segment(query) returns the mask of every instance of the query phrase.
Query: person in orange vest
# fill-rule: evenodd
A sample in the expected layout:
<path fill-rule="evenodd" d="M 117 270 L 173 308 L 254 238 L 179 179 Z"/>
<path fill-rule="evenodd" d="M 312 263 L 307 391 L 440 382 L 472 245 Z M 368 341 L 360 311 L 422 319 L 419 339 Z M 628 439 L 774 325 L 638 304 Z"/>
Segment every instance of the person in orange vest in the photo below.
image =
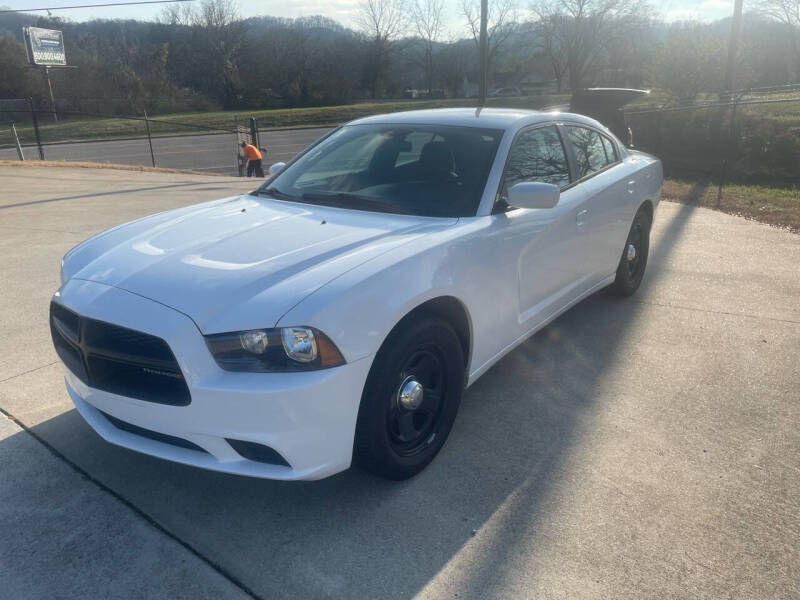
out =
<path fill-rule="evenodd" d="M 253 145 L 242 140 L 241 145 L 243 153 L 248 160 L 247 169 L 247 177 L 252 177 L 254 172 L 257 177 L 264 178 L 264 174 L 262 162 L 262 153 Z"/>

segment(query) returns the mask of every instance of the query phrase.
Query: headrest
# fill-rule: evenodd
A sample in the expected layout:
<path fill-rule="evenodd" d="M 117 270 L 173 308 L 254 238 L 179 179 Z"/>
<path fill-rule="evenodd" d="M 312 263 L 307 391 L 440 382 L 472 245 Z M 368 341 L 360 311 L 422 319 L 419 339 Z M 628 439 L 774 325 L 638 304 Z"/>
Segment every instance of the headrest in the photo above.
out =
<path fill-rule="evenodd" d="M 451 173 L 454 169 L 454 159 L 453 154 L 448 144 L 443 141 L 432 141 L 426 143 L 423 147 L 420 156 L 420 164 L 427 175 L 445 175 Z"/>

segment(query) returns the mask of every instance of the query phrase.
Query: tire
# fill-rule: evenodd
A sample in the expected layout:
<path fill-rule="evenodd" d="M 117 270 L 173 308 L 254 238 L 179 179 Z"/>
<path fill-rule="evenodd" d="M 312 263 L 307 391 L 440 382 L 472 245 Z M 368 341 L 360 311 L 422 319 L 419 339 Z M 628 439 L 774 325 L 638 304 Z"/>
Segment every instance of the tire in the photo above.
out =
<path fill-rule="evenodd" d="M 645 272 L 649 251 L 649 240 L 651 224 L 651 220 L 645 208 L 641 207 L 634 218 L 624 245 L 616 273 L 615 281 L 609 286 L 609 291 L 613 294 L 620 296 L 629 296 L 635 293 L 640 285 Z M 629 251 L 629 246 L 633 247 L 633 259 Z"/>
<path fill-rule="evenodd" d="M 424 314 L 405 319 L 396 326 L 377 354 L 367 379 L 358 415 L 354 443 L 354 463 L 366 470 L 387 479 L 402 480 L 414 476 L 431 462 L 444 444 L 454 422 L 464 388 L 465 368 L 462 346 L 452 326 L 441 318 Z M 415 382 L 422 385 L 419 395 L 415 393 Z M 400 390 L 409 392 L 401 398 Z"/>

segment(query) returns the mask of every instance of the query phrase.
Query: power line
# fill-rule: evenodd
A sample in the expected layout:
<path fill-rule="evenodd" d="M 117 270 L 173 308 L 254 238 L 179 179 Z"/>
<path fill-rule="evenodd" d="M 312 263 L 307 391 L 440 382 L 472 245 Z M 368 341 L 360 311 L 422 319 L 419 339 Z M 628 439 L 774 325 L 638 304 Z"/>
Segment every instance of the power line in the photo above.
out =
<path fill-rule="evenodd" d="M 193 2 L 197 0 L 140 0 L 131 2 L 118 2 L 98 4 L 93 4 L 69 6 L 51 7 L 36 8 L 14 9 L 1 9 L 0 13 L 17 13 L 26 12 L 45 11 L 66 10 L 70 9 L 93 8 L 140 5 L 173 3 L 184 2 Z"/>

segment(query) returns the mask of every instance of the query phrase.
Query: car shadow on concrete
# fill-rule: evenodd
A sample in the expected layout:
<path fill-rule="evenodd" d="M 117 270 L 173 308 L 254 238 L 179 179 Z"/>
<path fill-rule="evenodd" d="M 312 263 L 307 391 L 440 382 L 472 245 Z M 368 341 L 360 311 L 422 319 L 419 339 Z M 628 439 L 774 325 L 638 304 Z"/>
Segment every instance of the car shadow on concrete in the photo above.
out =
<path fill-rule="evenodd" d="M 457 588 L 474 597 L 496 597 L 509 564 L 518 552 L 531 552 L 524 542 L 532 526 L 551 509 L 547 494 L 563 472 L 562 466 L 582 434 L 590 427 L 602 377 L 616 360 L 627 332 L 636 326 L 642 298 L 663 273 L 669 255 L 695 209 L 681 205 L 651 247 L 648 271 L 638 296 L 621 299 L 600 292 L 582 302 L 499 362 L 467 391 L 453 432 L 439 457 L 421 474 L 406 482 L 386 482 L 354 469 L 318 482 L 283 483 L 208 472 L 155 459 L 107 444 L 72 409 L 31 429 L 70 460 L 146 513 L 149 517 L 264 598 L 294 597 L 411 598 L 433 580 L 461 550 L 471 551 L 470 541 L 480 546 L 473 563 L 460 571 Z M 501 509 L 503 517 L 485 534 L 480 528 Z"/>

